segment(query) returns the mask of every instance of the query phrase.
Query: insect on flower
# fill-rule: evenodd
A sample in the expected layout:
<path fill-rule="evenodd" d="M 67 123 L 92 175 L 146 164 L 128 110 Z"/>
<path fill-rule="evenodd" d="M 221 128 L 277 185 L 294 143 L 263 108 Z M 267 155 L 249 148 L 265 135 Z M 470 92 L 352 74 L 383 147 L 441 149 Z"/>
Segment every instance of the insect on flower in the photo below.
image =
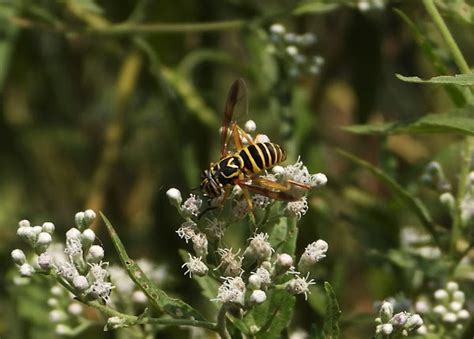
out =
<path fill-rule="evenodd" d="M 252 210 L 252 200 L 249 192 L 259 194 L 276 200 L 291 201 L 298 200 L 301 196 L 292 193 L 292 188 L 296 186 L 304 190 L 311 189 L 311 185 L 287 179 L 282 183 L 270 180 L 257 175 L 261 172 L 281 163 L 286 160 L 286 152 L 278 144 L 270 142 L 254 142 L 251 136 L 244 131 L 233 119 L 235 106 L 245 92 L 246 86 L 242 79 L 237 79 L 232 85 L 229 91 L 225 106 L 223 124 L 221 130 L 221 139 L 220 160 L 216 163 L 211 163 L 209 168 L 203 172 L 200 187 L 204 195 L 210 199 L 219 198 L 223 204 L 234 186 L 239 185 L 250 210 Z M 234 144 L 235 151 L 228 150 L 231 140 Z M 206 209 L 200 216 L 209 210 L 218 207 L 214 206 Z"/>

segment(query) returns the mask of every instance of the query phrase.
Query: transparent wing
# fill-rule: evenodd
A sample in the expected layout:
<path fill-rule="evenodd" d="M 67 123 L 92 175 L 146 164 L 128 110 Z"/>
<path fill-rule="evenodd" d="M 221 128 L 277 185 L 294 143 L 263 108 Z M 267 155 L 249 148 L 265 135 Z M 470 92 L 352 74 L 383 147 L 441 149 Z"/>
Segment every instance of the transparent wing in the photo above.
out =
<path fill-rule="evenodd" d="M 231 86 L 227 97 L 224 112 L 224 117 L 222 126 L 221 131 L 221 147 L 220 151 L 221 159 L 227 156 L 227 149 L 229 142 L 229 132 L 232 121 L 248 113 L 247 89 L 246 85 L 243 79 L 236 79 Z"/>

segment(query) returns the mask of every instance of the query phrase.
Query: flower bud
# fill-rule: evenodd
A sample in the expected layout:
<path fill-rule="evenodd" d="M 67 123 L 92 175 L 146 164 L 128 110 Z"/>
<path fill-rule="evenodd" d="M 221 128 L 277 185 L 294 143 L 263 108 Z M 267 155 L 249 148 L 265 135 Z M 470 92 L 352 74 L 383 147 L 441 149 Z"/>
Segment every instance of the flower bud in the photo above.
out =
<path fill-rule="evenodd" d="M 34 272 L 34 268 L 30 265 L 26 263 L 23 263 L 19 268 L 19 272 L 21 276 L 26 277 L 31 277 Z"/>
<path fill-rule="evenodd" d="M 20 266 L 26 263 L 26 257 L 24 253 L 21 249 L 16 249 L 11 252 L 11 256 L 13 261 L 16 265 L 20 265 Z"/>
<path fill-rule="evenodd" d="M 181 205 L 182 201 L 182 197 L 181 193 L 178 189 L 174 188 L 170 188 L 172 189 L 168 189 L 168 190 L 166 193 L 172 205 L 178 207 Z"/>
<path fill-rule="evenodd" d="M 252 292 L 250 296 L 250 303 L 255 304 L 260 304 L 266 301 L 266 295 L 264 291 L 260 290 L 257 289 Z"/>
<path fill-rule="evenodd" d="M 456 314 L 452 312 L 447 312 L 449 313 L 444 314 L 443 318 L 442 318 L 444 322 L 451 323 L 455 323 L 457 320 L 457 316 Z"/>
<path fill-rule="evenodd" d="M 99 263 L 104 257 L 104 250 L 101 246 L 97 245 L 92 245 L 94 246 L 91 246 L 86 257 L 86 260 L 90 263 Z"/>
<path fill-rule="evenodd" d="M 39 267 L 44 270 L 48 270 L 52 268 L 53 264 L 53 258 L 49 253 L 45 252 L 44 252 L 39 255 L 37 261 Z"/>
<path fill-rule="evenodd" d="M 96 237 L 94 232 L 92 229 L 88 228 L 84 230 L 81 235 L 81 242 L 84 248 L 87 248 L 92 245 L 92 244 L 95 240 Z"/>
<path fill-rule="evenodd" d="M 406 323 L 408 319 L 409 315 L 405 312 L 400 312 L 396 314 L 395 314 L 390 321 L 391 325 L 392 323 L 394 327 L 398 328 L 403 327 Z"/>
<path fill-rule="evenodd" d="M 42 232 L 42 227 L 37 225 L 35 226 L 34 227 L 33 225 L 32 230 L 36 237 L 37 236 Z"/>
<path fill-rule="evenodd" d="M 84 212 L 80 211 L 82 212 L 77 212 L 75 215 L 75 225 L 76 223 L 77 228 L 81 229 L 84 225 Z"/>
<path fill-rule="evenodd" d="M 447 310 L 445 306 L 441 305 L 437 305 L 433 308 L 433 312 L 437 314 L 442 315 L 446 314 Z"/>
<path fill-rule="evenodd" d="M 254 142 L 257 143 L 266 143 L 270 142 L 270 138 L 267 135 L 263 134 L 258 134 L 255 138 Z"/>
<path fill-rule="evenodd" d="M 465 295 L 463 291 L 458 290 L 453 292 L 452 297 L 453 301 L 455 301 L 463 304 L 465 301 Z"/>
<path fill-rule="evenodd" d="M 120 328 L 125 326 L 126 324 L 126 319 L 123 318 L 118 316 L 114 316 L 109 318 L 108 317 L 106 328 L 107 330 L 111 330 Z"/>
<path fill-rule="evenodd" d="M 447 301 L 449 299 L 449 295 L 446 290 L 442 289 L 439 289 L 435 291 L 434 296 L 436 300 L 443 301 Z"/>
<path fill-rule="evenodd" d="M 20 227 L 30 227 L 31 225 L 29 220 L 24 219 L 22 220 L 18 223 L 19 228 Z"/>
<path fill-rule="evenodd" d="M 45 252 L 49 246 L 51 244 L 52 240 L 51 234 L 50 234 L 46 232 L 42 232 L 38 234 L 37 239 L 35 246 L 35 249 L 38 254 Z"/>
<path fill-rule="evenodd" d="M 409 331 L 415 330 L 416 329 L 423 325 L 423 320 L 420 315 L 416 314 L 412 314 L 408 319 L 405 325 L 405 329 L 406 329 Z"/>
<path fill-rule="evenodd" d="M 81 237 L 81 232 L 76 228 L 70 228 L 66 233 L 66 238 L 69 239 L 80 239 Z"/>
<path fill-rule="evenodd" d="M 441 203 L 445 206 L 451 211 L 453 211 L 455 206 L 455 200 L 452 194 L 448 192 L 444 192 L 446 193 L 442 193 L 439 198 Z"/>
<path fill-rule="evenodd" d="M 457 313 L 457 317 L 462 320 L 465 320 L 469 318 L 470 317 L 470 313 L 467 310 L 463 309 L 461 310 Z"/>
<path fill-rule="evenodd" d="M 285 170 L 284 167 L 277 165 L 272 168 L 272 172 L 277 175 L 281 175 L 285 174 Z"/>
<path fill-rule="evenodd" d="M 277 23 L 270 25 L 270 31 L 271 33 L 281 35 L 285 33 L 286 31 L 285 27 L 281 24 Z"/>
<path fill-rule="evenodd" d="M 139 304 L 146 304 L 148 301 L 148 299 L 144 292 L 140 290 L 136 290 L 138 291 L 134 291 L 132 295 L 132 301 Z"/>
<path fill-rule="evenodd" d="M 74 277 L 72 283 L 75 288 L 80 291 L 85 291 L 87 288 L 88 290 L 89 285 L 88 281 L 86 277 L 81 275 L 78 275 Z"/>
<path fill-rule="evenodd" d="M 44 222 L 42 226 L 42 231 L 47 233 L 51 234 L 53 233 L 55 229 L 55 225 L 51 222 Z"/>
<path fill-rule="evenodd" d="M 385 335 L 390 335 L 393 331 L 393 325 L 389 323 L 385 323 L 381 325 L 380 332 Z"/>
<path fill-rule="evenodd" d="M 256 124 L 253 120 L 249 120 L 245 123 L 244 128 L 244 130 L 249 133 L 251 133 L 255 131 L 256 129 Z"/>
<path fill-rule="evenodd" d="M 91 209 L 87 209 L 89 210 L 84 211 L 84 214 L 83 221 L 86 226 L 88 226 L 92 224 L 96 217 L 96 213 Z"/>
<path fill-rule="evenodd" d="M 82 305 L 76 302 L 72 302 L 68 307 L 68 312 L 73 315 L 77 316 L 81 314 L 82 312 Z"/>
<path fill-rule="evenodd" d="M 458 283 L 451 281 L 446 284 L 446 288 L 449 292 L 453 292 L 459 290 L 459 286 Z"/>
<path fill-rule="evenodd" d="M 327 184 L 328 180 L 326 175 L 322 173 L 318 173 L 314 175 L 313 174 L 313 178 L 312 182 L 314 186 L 322 186 Z"/>
<path fill-rule="evenodd" d="M 57 323 L 62 321 L 65 320 L 66 316 L 63 311 L 57 310 L 51 310 L 49 313 L 49 320 L 54 323 Z"/>
<path fill-rule="evenodd" d="M 55 330 L 56 334 L 66 336 L 66 335 L 71 336 L 75 335 L 72 329 L 72 328 L 64 324 L 57 324 L 55 328 Z"/>
<path fill-rule="evenodd" d="M 256 274 L 252 274 L 248 279 L 248 287 L 253 290 L 255 290 L 260 289 L 261 285 L 262 282 L 260 277 Z"/>
<path fill-rule="evenodd" d="M 386 301 L 384 301 L 380 309 L 379 315 L 383 323 L 386 323 L 392 318 L 393 314 L 393 307 L 391 303 Z"/>

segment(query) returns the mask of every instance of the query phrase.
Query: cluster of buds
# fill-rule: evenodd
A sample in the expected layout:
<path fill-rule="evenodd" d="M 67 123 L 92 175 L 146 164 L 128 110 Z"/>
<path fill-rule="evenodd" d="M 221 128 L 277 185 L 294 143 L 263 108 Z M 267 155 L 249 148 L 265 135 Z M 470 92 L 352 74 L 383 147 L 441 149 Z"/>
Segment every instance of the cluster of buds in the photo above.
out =
<path fill-rule="evenodd" d="M 53 223 L 47 221 L 40 226 L 31 226 L 29 221 L 25 220 L 20 221 L 17 232 L 18 236 L 34 249 L 35 257 L 33 261 L 28 263 L 23 250 L 17 249 L 12 251 L 11 256 L 18 269 L 21 276 L 28 277 L 37 272 L 55 277 L 62 285 L 66 287 L 77 297 L 92 300 L 99 300 L 105 303 L 109 300 L 109 296 L 113 286 L 109 280 L 108 263 L 102 261 L 104 257 L 104 250 L 102 246 L 94 244 L 96 237 L 95 233 L 90 227 L 96 217 L 95 211 L 89 210 L 77 213 L 75 219 L 77 225 L 66 232 L 66 244 L 52 244 L 55 227 Z"/>
<path fill-rule="evenodd" d="M 60 286 L 56 284 L 50 290 L 51 295 L 48 299 L 47 303 L 50 308 L 49 315 L 49 319 L 55 326 L 55 332 L 60 335 L 71 336 L 84 329 L 89 326 L 89 321 L 83 317 L 83 307 L 78 301 L 72 301 L 70 293 Z"/>
<path fill-rule="evenodd" d="M 324 63 L 324 59 L 319 55 L 312 55 L 306 51 L 311 48 L 316 44 L 317 40 L 316 36 L 312 33 L 308 32 L 303 34 L 297 34 L 293 32 L 288 32 L 282 24 L 276 23 L 270 26 L 269 31 L 271 44 L 269 46 L 269 51 L 273 53 L 279 60 L 285 64 L 285 69 L 288 69 L 290 77 L 297 77 L 300 75 L 305 73 L 316 74 L 320 73 L 320 70 Z"/>
<path fill-rule="evenodd" d="M 445 192 L 449 192 L 451 189 L 451 184 L 445 175 L 441 164 L 435 161 L 431 161 L 425 168 L 423 173 L 421 177 L 421 181 L 427 186 L 432 189 L 441 193 Z"/>
<path fill-rule="evenodd" d="M 420 297 L 415 305 L 415 309 L 420 313 L 426 315 L 427 319 L 431 319 L 434 321 L 428 323 L 419 329 L 420 334 L 433 333 L 451 333 L 455 337 L 462 333 L 468 320 L 472 317 L 467 309 L 466 309 L 464 292 L 459 289 L 459 285 L 455 282 L 451 281 L 446 284 L 445 288 L 436 290 L 433 295 L 434 302 L 432 304 L 427 297 Z"/>
<path fill-rule="evenodd" d="M 379 312 L 379 316 L 375 320 L 377 325 L 375 339 L 380 338 L 380 339 L 389 337 L 406 336 L 417 333 L 417 330 L 423 326 L 423 320 L 419 314 L 411 313 L 404 311 L 394 314 L 394 306 L 388 301 L 384 301 L 381 306 Z"/>

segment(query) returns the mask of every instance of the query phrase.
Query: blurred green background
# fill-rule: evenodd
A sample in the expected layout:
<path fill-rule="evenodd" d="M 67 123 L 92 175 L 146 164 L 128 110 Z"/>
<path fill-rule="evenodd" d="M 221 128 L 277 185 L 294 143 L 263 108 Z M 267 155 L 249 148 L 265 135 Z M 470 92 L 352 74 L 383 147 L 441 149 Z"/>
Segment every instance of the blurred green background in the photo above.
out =
<path fill-rule="evenodd" d="M 393 9 L 401 9 L 417 22 L 436 47 L 438 38 L 418 1 L 397 1 L 361 12 L 355 1 L 317 13 L 292 14 L 298 2 L 269 0 L 135 1 L 13 1 L 0 2 L 0 95 L 0 276 L 3 280 L 0 290 L 0 337 L 41 338 L 53 337 L 53 327 L 47 320 L 47 289 L 29 293 L 12 293 L 11 281 L 14 271 L 9 254 L 13 248 L 26 248 L 16 237 L 17 222 L 25 218 L 36 224 L 52 220 L 60 234 L 73 225 L 75 212 L 88 208 L 104 212 L 114 224 L 132 257 L 145 257 L 167 266 L 173 283 L 166 290 L 200 309 L 209 308 L 209 301 L 199 296 L 198 286 L 183 274 L 178 250 L 187 246 L 174 234 L 181 221 L 164 194 L 169 187 L 177 187 L 186 195 L 199 184 L 200 172 L 219 157 L 219 130 L 226 95 L 232 81 L 242 76 L 248 87 L 249 113 L 243 120 L 254 119 L 259 133 L 265 133 L 288 150 L 290 162 L 300 156 L 312 173 L 324 172 L 329 180 L 327 187 L 310 193 L 310 211 L 300 222 L 299 254 L 308 242 L 322 238 L 330 244 L 328 258 L 320 264 L 316 278 L 319 283 L 327 279 L 335 288 L 343 312 L 342 325 L 343 337 L 370 338 L 374 332 L 373 302 L 398 293 L 418 293 L 407 289 L 409 279 L 400 268 L 373 254 L 373 249 L 383 253 L 398 247 L 400 226 L 418 224 L 411 212 L 371 175 L 338 155 L 337 148 L 352 152 L 384 168 L 404 187 L 419 193 L 428 204 L 438 209 L 436 217 L 442 220 L 447 217 L 438 204 L 436 196 L 421 188 L 418 181 L 425 164 L 436 157 L 447 164 L 447 177 L 456 177 L 456 137 L 375 137 L 351 135 L 339 127 L 352 124 L 414 118 L 450 107 L 449 97 L 438 87 L 422 87 L 401 82 L 393 74 L 432 76 L 437 73 L 416 42 L 411 31 Z M 323 56 L 325 63 L 316 75 L 306 71 L 290 72 L 288 61 L 272 48 L 269 26 L 281 22 L 290 32 L 315 34 L 317 42 L 304 53 Z M 300 297 L 290 330 L 321 325 L 323 310 L 321 284 L 317 285 L 307 303 Z M 468 59 L 473 56 L 472 35 L 462 34 L 467 28 L 452 20 L 450 25 Z M 102 223 L 95 224 L 109 261 L 118 262 Z M 174 328 L 161 333 L 162 337 L 188 337 L 188 331 Z M 104 334 L 99 326 L 87 331 L 89 338 L 114 337 L 114 333 Z M 202 23 L 222 21 L 222 27 L 186 26 L 175 23 Z M 448 59 L 442 50 L 437 50 L 441 59 Z M 140 23 L 161 23 L 153 28 Z M 110 26 L 124 21 L 126 26 Z"/>

